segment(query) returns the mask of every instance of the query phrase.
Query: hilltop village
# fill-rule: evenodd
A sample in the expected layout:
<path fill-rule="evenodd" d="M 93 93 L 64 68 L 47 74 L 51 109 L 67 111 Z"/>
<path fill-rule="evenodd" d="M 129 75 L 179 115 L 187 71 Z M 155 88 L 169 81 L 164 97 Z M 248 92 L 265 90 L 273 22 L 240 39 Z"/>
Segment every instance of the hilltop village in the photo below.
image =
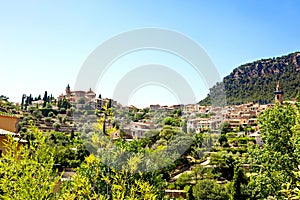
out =
<path fill-rule="evenodd" d="M 160 180 L 163 185 L 155 193 L 161 197 L 170 198 L 187 198 L 202 190 L 208 184 L 212 184 L 227 200 L 229 193 L 224 193 L 226 187 L 234 190 L 230 184 L 235 183 L 234 177 L 239 173 L 241 177 L 255 177 L 258 164 L 254 163 L 249 156 L 249 149 L 258 147 L 263 151 L 265 145 L 261 137 L 258 119 L 261 114 L 273 108 L 278 109 L 287 105 L 296 106 L 296 99 L 287 102 L 283 101 L 283 90 L 278 82 L 273 92 L 274 98 L 274 104 L 261 104 L 254 102 L 237 105 L 228 105 L 223 107 L 203 106 L 198 104 L 163 106 L 159 105 L 151 105 L 146 108 L 140 109 L 133 106 L 124 106 L 111 99 L 103 98 L 91 89 L 84 91 L 72 91 L 68 84 L 64 93 L 55 98 L 46 91 L 44 96 L 32 97 L 32 95 L 23 95 L 21 103 L 17 105 L 11 104 L 5 96 L 0 97 L 0 152 L 2 156 L 7 156 L 9 138 L 16 142 L 19 150 L 22 146 L 32 146 L 37 137 L 36 133 L 41 133 L 45 137 L 46 147 L 53 150 L 53 165 L 62 176 L 60 182 L 71 181 L 85 163 L 95 155 L 107 162 L 107 158 L 102 158 L 103 154 L 109 152 L 122 157 L 126 151 L 133 152 L 139 164 L 133 167 L 130 158 L 117 164 L 116 168 L 126 165 L 130 171 L 141 169 L 136 166 L 147 166 L 139 156 L 149 152 L 153 157 L 146 163 L 153 162 L 150 166 L 155 166 L 155 176 L 164 177 Z M 54 191 L 61 191 L 60 186 L 56 184 Z M 244 183 L 238 183 L 245 186 L 249 180 L 243 178 Z M 101 166 L 106 170 L 110 170 L 112 166 Z M 120 172 L 115 172 L 110 175 L 114 176 Z M 249 192 L 241 195 L 250 196 Z M 119 148 L 112 148 L 112 144 Z M 203 187 L 198 185 L 203 182 Z"/>
<path fill-rule="evenodd" d="M 122 130 L 125 134 L 121 135 L 129 139 L 138 139 L 144 136 L 146 132 L 152 129 L 158 129 L 162 128 L 161 122 L 168 116 L 173 113 L 177 113 L 184 121 L 187 131 L 193 130 L 197 133 L 206 130 L 217 131 L 221 123 L 227 123 L 230 128 L 241 131 L 246 129 L 252 132 L 258 131 L 257 120 L 257 116 L 266 109 L 275 105 L 275 102 L 283 104 L 283 92 L 278 81 L 274 94 L 276 99 L 273 104 L 266 104 L 262 105 L 254 102 L 238 105 L 228 105 L 223 108 L 219 107 L 205 106 L 200 106 L 199 104 L 177 105 L 168 106 L 154 105 L 141 109 L 131 106 L 124 107 L 112 99 L 97 97 L 95 92 L 90 89 L 87 91 L 71 91 L 70 86 L 66 86 L 65 94 L 61 94 L 58 98 L 47 96 L 47 92 L 45 92 L 44 98 L 38 97 L 34 99 L 30 96 L 23 95 L 21 107 L 24 114 L 23 116 L 16 114 L 14 118 L 19 118 L 20 124 L 18 127 L 18 132 L 27 125 L 21 121 L 26 119 L 27 113 L 31 113 L 37 117 L 35 124 L 42 131 L 52 130 L 52 129 L 69 132 L 76 130 L 76 122 L 84 122 L 84 117 L 86 122 L 92 123 L 97 121 L 97 117 L 105 106 L 112 109 L 117 122 L 117 128 Z M 117 131 L 111 135 L 114 138 L 120 137 L 120 131 Z M 294 104 L 296 99 L 292 99 L 289 103 Z M 177 126 L 183 126 L 181 121 Z M 107 126 L 113 126 L 107 122 Z"/>
<path fill-rule="evenodd" d="M 228 105 L 224 107 L 200 106 L 199 104 L 177 105 L 168 106 L 154 105 L 141 109 L 131 106 L 124 107 L 112 99 L 97 97 L 95 92 L 90 89 L 87 91 L 72 91 L 68 84 L 65 90 L 65 94 L 61 94 L 58 98 L 48 96 L 46 91 L 42 100 L 41 96 L 34 98 L 30 95 L 22 95 L 21 110 L 9 115 L 4 112 L 0 112 L 0 117 L 2 121 L 9 125 L 2 125 L 6 130 L 14 132 L 16 134 L 25 132 L 29 125 L 28 120 L 32 119 L 31 115 L 35 117 L 33 121 L 34 125 L 41 131 L 47 131 L 54 130 L 64 132 L 73 132 L 81 128 L 80 124 L 88 123 L 89 124 L 96 123 L 104 107 L 112 108 L 116 123 L 112 124 L 107 119 L 105 123 L 107 127 L 117 126 L 116 131 L 111 133 L 111 137 L 114 139 L 121 137 L 128 140 L 133 139 L 139 139 L 145 136 L 147 131 L 155 129 L 162 129 L 165 118 L 174 116 L 175 112 L 175 118 L 173 125 L 180 127 L 184 126 L 185 131 L 194 131 L 197 133 L 209 130 L 213 132 L 218 132 L 220 125 L 226 123 L 231 130 L 242 131 L 246 130 L 249 134 L 257 137 L 259 133 L 259 128 L 257 125 L 257 118 L 260 113 L 269 108 L 274 106 L 276 102 L 283 105 L 283 91 L 278 83 L 274 92 L 275 100 L 273 104 L 266 104 L 262 105 L 254 102 L 238 105 Z M 295 105 L 295 98 L 287 102 Z M 180 116 L 183 120 L 179 122 L 175 119 Z M 11 123 L 6 122 L 9 118 Z M 11 126 L 12 128 L 5 126 Z"/>

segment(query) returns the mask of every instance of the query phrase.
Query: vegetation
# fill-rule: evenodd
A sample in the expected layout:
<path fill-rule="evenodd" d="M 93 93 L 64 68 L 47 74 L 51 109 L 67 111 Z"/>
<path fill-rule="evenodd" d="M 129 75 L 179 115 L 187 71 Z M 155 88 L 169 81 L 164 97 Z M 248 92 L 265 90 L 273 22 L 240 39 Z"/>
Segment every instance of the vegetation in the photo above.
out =
<path fill-rule="evenodd" d="M 286 106 L 277 105 L 272 109 L 265 111 L 260 117 L 261 132 L 264 143 L 263 149 L 254 148 L 249 152 L 252 156 L 252 163 L 258 166 L 262 166 L 258 169 L 254 168 L 257 175 L 252 177 L 249 186 L 251 189 L 251 195 L 257 198 L 277 197 L 286 198 L 291 198 L 286 196 L 288 192 L 281 187 L 286 183 L 291 190 L 297 188 L 297 175 L 299 163 L 299 140 L 299 109 L 296 109 L 287 104 Z"/>
<path fill-rule="evenodd" d="M 196 200 L 201 200 L 205 199 L 210 200 L 228 200 L 229 198 L 228 194 L 225 189 L 225 187 L 217 183 L 216 182 L 216 181 L 208 179 L 202 179 L 204 180 L 200 180 L 193 188 L 193 196 L 194 196 Z"/>
<path fill-rule="evenodd" d="M 0 159 L 0 199 L 167 199 L 172 197 L 166 195 L 165 189 L 178 189 L 180 198 L 191 199 L 230 199 L 234 200 L 245 199 L 300 199 L 300 173 L 299 168 L 300 164 L 300 95 L 298 95 L 296 105 L 277 104 L 261 113 L 258 117 L 258 123 L 263 146 L 256 145 L 256 140 L 247 134 L 253 130 L 249 127 L 231 128 L 228 123 L 224 123 L 219 127 L 220 135 L 208 130 L 197 132 L 186 129 L 186 119 L 182 115 L 181 108 L 168 112 L 154 112 L 147 109 L 120 110 L 106 105 L 96 112 L 89 112 L 73 107 L 67 107 L 68 112 L 79 113 L 76 125 L 80 128 L 61 131 L 68 126 L 74 128 L 74 123 L 66 113 L 61 113 L 58 103 L 50 100 L 44 107 L 29 105 L 21 111 L 18 107 L 9 102 L 3 95 L 0 99 L 2 112 L 10 114 L 23 114 L 23 118 L 19 125 L 21 137 L 29 142 L 22 145 L 11 137 L 6 140 L 6 151 Z M 123 138 L 112 139 L 111 135 L 118 131 L 122 132 L 122 124 L 117 116 L 125 117 L 124 122 L 131 121 L 143 122 L 154 118 L 158 123 L 156 128 L 145 133 L 144 137 L 128 141 Z M 66 168 L 73 168 L 76 174 L 67 179 L 61 179 Z M 40 131 L 36 125 L 42 128 L 46 125 L 51 130 Z"/>
<path fill-rule="evenodd" d="M 30 141 L 28 145 L 19 146 L 18 142 L 14 141 L 12 137 L 9 137 L 6 145 L 6 153 L 2 156 L 0 164 L 0 199 L 48 199 L 55 198 L 53 192 L 60 179 L 60 175 L 56 173 L 53 169 L 54 160 L 53 156 L 54 152 L 50 147 L 46 145 L 45 140 L 46 138 L 36 128 L 32 127 L 29 131 L 33 135 L 35 139 Z"/>

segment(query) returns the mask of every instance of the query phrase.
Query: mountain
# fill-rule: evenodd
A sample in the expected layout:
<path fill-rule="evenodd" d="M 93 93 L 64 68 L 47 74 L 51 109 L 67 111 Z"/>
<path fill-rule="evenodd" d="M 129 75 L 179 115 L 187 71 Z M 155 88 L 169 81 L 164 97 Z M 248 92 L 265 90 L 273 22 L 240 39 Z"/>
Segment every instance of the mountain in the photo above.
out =
<path fill-rule="evenodd" d="M 223 83 L 226 93 L 227 104 L 240 104 L 253 101 L 262 103 L 262 104 L 274 102 L 274 92 L 278 81 L 280 81 L 280 85 L 284 92 L 283 99 L 286 100 L 290 100 L 295 97 L 300 90 L 300 52 L 296 52 L 284 56 L 258 60 L 250 63 L 244 64 L 236 68 L 227 76 L 223 79 Z M 208 95 L 207 97 L 199 102 L 200 105 L 210 105 L 210 95 Z M 214 94 L 216 90 L 222 84 L 218 83 L 210 89 L 210 94 Z"/>

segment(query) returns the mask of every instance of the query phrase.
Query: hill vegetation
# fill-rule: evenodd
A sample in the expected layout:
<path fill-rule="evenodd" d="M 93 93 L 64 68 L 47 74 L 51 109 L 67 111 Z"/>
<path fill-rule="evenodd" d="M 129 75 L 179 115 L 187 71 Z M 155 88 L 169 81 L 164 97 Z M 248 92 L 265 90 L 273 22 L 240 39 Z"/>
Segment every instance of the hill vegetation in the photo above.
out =
<path fill-rule="evenodd" d="M 224 87 L 226 92 L 226 96 L 227 104 L 240 104 L 253 101 L 263 103 L 261 104 L 273 103 L 274 97 L 273 93 L 277 83 L 279 80 L 284 93 L 284 100 L 290 100 L 295 97 L 300 89 L 299 81 L 300 79 L 300 52 L 296 52 L 284 56 L 258 60 L 253 62 L 242 65 L 236 68 L 227 76 L 223 80 Z M 207 97 L 199 102 L 202 105 L 206 105 L 210 104 L 210 94 Z M 220 83 L 219 83 L 210 89 L 212 95 L 214 92 Z"/>

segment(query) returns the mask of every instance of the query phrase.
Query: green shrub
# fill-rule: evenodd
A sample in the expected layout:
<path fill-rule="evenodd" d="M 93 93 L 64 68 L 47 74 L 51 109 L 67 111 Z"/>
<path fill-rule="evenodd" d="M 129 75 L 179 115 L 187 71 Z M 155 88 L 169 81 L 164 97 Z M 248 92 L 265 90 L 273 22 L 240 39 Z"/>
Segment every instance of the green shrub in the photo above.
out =
<path fill-rule="evenodd" d="M 53 129 L 54 127 L 57 132 L 61 126 L 62 125 L 58 122 L 55 122 L 53 125 Z"/>
<path fill-rule="evenodd" d="M 193 188 L 193 195 L 196 200 L 204 200 L 202 199 L 211 200 L 228 200 L 229 198 L 229 196 L 226 191 L 224 186 L 217 183 L 213 180 L 205 179 L 204 180 L 200 180 Z"/>
<path fill-rule="evenodd" d="M 48 114 L 48 117 L 54 117 L 56 115 L 52 112 L 54 111 L 50 111 Z"/>
<path fill-rule="evenodd" d="M 48 117 L 49 113 L 52 112 L 55 114 L 53 115 L 57 115 L 57 111 L 52 109 L 53 108 L 40 108 L 39 110 L 41 111 L 44 117 Z"/>
<path fill-rule="evenodd" d="M 47 123 L 49 123 L 53 120 L 52 119 L 51 117 L 47 117 L 43 120 Z"/>
<path fill-rule="evenodd" d="M 233 138 L 237 137 L 237 134 L 233 132 L 228 132 L 230 133 L 226 133 L 227 138 Z"/>
<path fill-rule="evenodd" d="M 64 108 L 60 108 L 59 113 L 62 114 L 66 114 L 66 109 Z"/>
<path fill-rule="evenodd" d="M 168 189 L 172 189 L 170 190 L 175 189 L 175 183 L 172 183 L 168 184 Z"/>

